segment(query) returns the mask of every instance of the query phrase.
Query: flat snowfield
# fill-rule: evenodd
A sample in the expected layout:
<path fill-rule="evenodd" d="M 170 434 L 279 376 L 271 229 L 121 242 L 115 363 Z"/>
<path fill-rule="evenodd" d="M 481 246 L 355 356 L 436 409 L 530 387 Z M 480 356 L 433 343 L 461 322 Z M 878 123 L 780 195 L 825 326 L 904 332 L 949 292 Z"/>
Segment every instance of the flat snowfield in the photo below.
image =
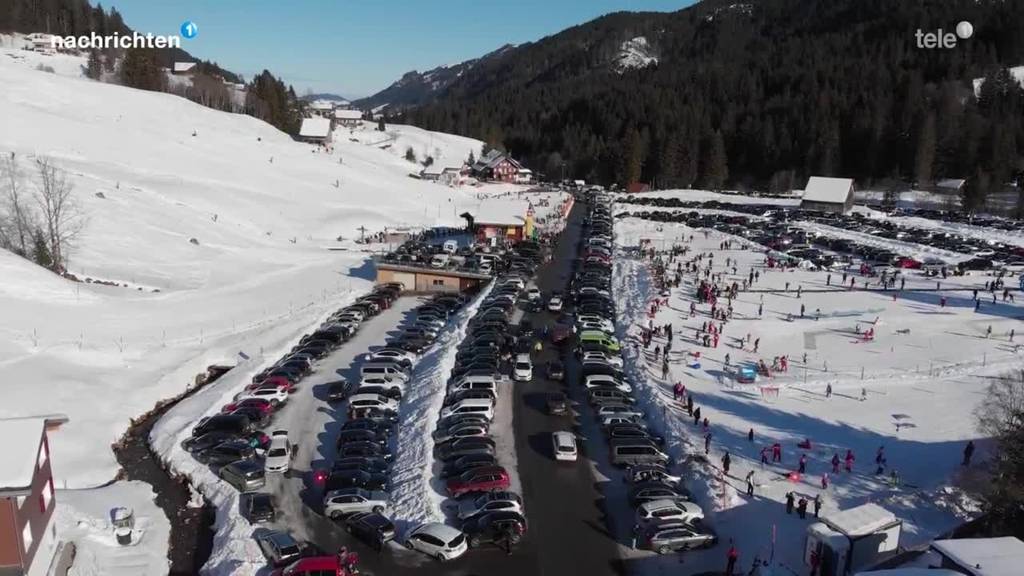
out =
<path fill-rule="evenodd" d="M 707 465 L 696 464 L 691 488 L 723 542 L 713 549 L 684 555 L 688 573 L 723 569 L 730 538 L 740 551 L 739 569 L 747 571 L 756 556 L 768 557 L 774 533 L 777 562 L 804 574 L 801 554 L 807 526 L 813 521 L 813 498 L 823 498 L 822 514 L 874 501 L 904 520 L 903 545 L 922 543 L 978 512 L 975 504 L 956 487 L 963 475 L 962 454 L 967 440 L 979 438 L 973 409 L 983 398 L 991 377 L 1024 367 L 1024 353 L 1018 353 L 1009 331 L 1021 329 L 1022 303 L 992 302 L 984 290 L 981 311 L 975 312 L 971 290 L 993 278 L 981 274 L 944 280 L 936 292 L 936 280 L 907 269 L 905 290 L 862 291 L 863 278 L 856 274 L 857 291 L 840 287 L 843 272 L 767 269 L 762 250 L 737 237 L 678 224 L 627 218 L 616 222 L 618 254 L 615 260 L 614 286 L 627 365 L 638 382 L 637 394 L 652 419 L 664 429 L 669 450 L 676 459 L 705 454 L 705 434 L 711 433 Z M 683 284 L 664 294 L 654 284 L 650 259 L 631 252 L 643 241 L 654 250 L 688 247 L 688 252 L 668 262 L 671 270 L 703 253 L 702 270 L 713 254 L 712 274 L 722 273 L 727 284 L 760 274 L 750 290 L 740 291 L 716 347 L 705 347 L 696 334 L 709 319 L 709 304 L 696 303 L 694 316 L 689 309 L 695 300 L 694 274 L 684 274 Z M 732 375 L 736 367 L 764 360 L 769 367 L 778 356 L 788 356 L 788 372 L 776 371 L 752 384 L 738 384 Z M 640 329 L 672 323 L 674 335 L 666 378 L 654 348 L 664 348 L 667 339 L 656 336 L 646 350 L 639 340 Z M 673 400 L 673 384 L 682 382 L 709 423 L 707 430 L 687 415 L 684 403 Z M 785 494 L 791 491 L 811 503 L 806 521 L 785 513 Z M 678 571 L 679 557 L 672 555 L 643 563 L 655 574 Z M 761 465 L 761 450 L 779 442 L 783 461 Z M 754 471 L 755 495 L 747 498 L 745 477 Z M 855 456 L 852 474 L 844 470 L 847 450 Z M 881 448 L 884 459 L 883 473 L 876 476 L 876 458 Z M 722 460 L 727 451 L 732 459 L 728 475 L 722 472 Z M 831 461 L 835 453 L 841 461 L 839 473 L 833 473 Z M 796 474 L 800 457 L 807 457 L 805 474 Z M 986 456 L 982 441 L 974 460 Z M 730 306 L 724 295 L 718 301 L 719 309 Z M 889 479 L 893 470 L 900 476 L 896 486 Z M 873 328 L 872 341 L 862 335 Z"/>
<path fill-rule="evenodd" d="M 87 223 L 70 257 L 69 270 L 79 278 L 118 284 L 114 286 L 65 280 L 7 252 L 0 252 L 0 363 L 5 375 L 0 417 L 66 411 L 71 422 L 51 438 L 57 484 L 72 487 L 96 486 L 112 479 L 118 468 L 109 446 L 125 431 L 130 419 L 146 412 L 159 400 L 180 394 L 211 363 L 237 363 L 241 353 L 252 358 L 301 334 L 346 297 L 367 291 L 373 279 L 368 252 L 387 247 L 354 243 L 363 228 L 368 235 L 399 226 L 462 225 L 459 214 L 478 205 L 482 196 L 518 189 L 509 185 L 453 188 L 409 178 L 423 167 L 403 159 L 406 146 L 446 164 L 459 163 L 481 142 L 397 125 L 380 134 L 373 123 L 337 133 L 330 151 L 299 142 L 255 118 L 211 110 L 172 95 L 134 90 L 78 77 L 83 60 L 0 47 L 0 119 L 0 154 L 18 156 L 26 190 L 35 186 L 35 159 L 45 155 L 66 172 Z M 386 147 L 377 141 L 390 138 L 399 144 Z M 37 70 L 39 64 L 54 67 L 54 73 Z"/>

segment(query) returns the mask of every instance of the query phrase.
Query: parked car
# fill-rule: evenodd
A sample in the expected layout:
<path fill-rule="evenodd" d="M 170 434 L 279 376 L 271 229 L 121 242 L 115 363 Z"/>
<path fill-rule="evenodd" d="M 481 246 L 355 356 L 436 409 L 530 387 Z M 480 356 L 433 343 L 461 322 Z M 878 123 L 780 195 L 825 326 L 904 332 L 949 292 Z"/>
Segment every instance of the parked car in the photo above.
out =
<path fill-rule="evenodd" d="M 565 376 L 565 369 L 563 364 L 559 361 L 552 361 L 548 363 L 547 370 L 547 378 L 551 380 L 562 381 Z"/>
<path fill-rule="evenodd" d="M 264 467 L 261 463 L 251 460 L 242 460 L 226 465 L 218 470 L 218 476 L 226 482 L 242 492 L 257 490 L 265 485 Z"/>
<path fill-rule="evenodd" d="M 324 515 L 334 520 L 339 520 L 346 515 L 357 512 L 369 512 L 381 513 L 387 508 L 387 494 L 382 491 L 372 491 L 353 487 L 334 490 L 326 493 L 324 497 Z"/>
<path fill-rule="evenodd" d="M 463 524 L 463 529 L 467 536 L 470 546 L 475 548 L 488 543 L 495 543 L 503 545 L 514 545 L 519 543 L 526 531 L 526 518 L 518 512 L 512 511 L 497 511 L 472 518 Z"/>
<path fill-rule="evenodd" d="M 564 393 L 558 392 L 554 393 L 548 394 L 546 402 L 548 413 L 552 415 L 565 415 L 569 414 L 569 404 L 568 399 Z"/>
<path fill-rule="evenodd" d="M 652 500 L 644 502 L 637 507 L 636 514 L 636 523 L 642 525 L 654 522 L 677 521 L 693 524 L 699 523 L 704 517 L 703 510 L 695 503 L 673 499 L 662 499 L 660 500 Z"/>
<path fill-rule="evenodd" d="M 213 466 L 219 466 L 242 460 L 249 460 L 255 458 L 255 452 L 248 442 L 240 439 L 236 439 L 221 443 L 209 449 L 195 454 L 196 459 L 206 464 Z"/>
<path fill-rule="evenodd" d="M 656 523 L 649 526 L 642 532 L 641 545 L 660 554 L 664 554 L 672 552 L 691 549 L 713 547 L 717 542 L 717 537 L 711 529 L 705 526 L 697 526 L 682 522 L 674 521 L 663 523 Z"/>
<path fill-rule="evenodd" d="M 242 494 L 241 500 L 244 506 L 244 513 L 245 517 L 250 523 L 267 522 L 273 522 L 276 518 L 276 511 L 273 497 L 269 494 L 257 492 L 248 492 Z"/>
<path fill-rule="evenodd" d="M 288 533 L 279 531 L 272 531 L 260 534 L 256 537 L 257 543 L 265 558 L 270 565 L 274 567 L 279 567 L 290 563 L 299 558 L 302 553 L 302 549 L 299 543 Z"/>
<path fill-rule="evenodd" d="M 357 512 L 345 517 L 345 527 L 347 532 L 377 550 L 381 550 L 386 543 L 395 539 L 395 527 L 392 521 L 381 513 L 373 512 Z"/>
<path fill-rule="evenodd" d="M 476 453 L 462 456 L 444 465 L 440 477 L 445 479 L 458 476 L 471 469 L 488 466 L 494 466 L 498 464 L 494 455 L 489 453 Z"/>
<path fill-rule="evenodd" d="M 271 573 L 271 576 L 335 576 L 345 574 L 343 566 L 341 565 L 337 554 L 331 555 L 307 557 L 298 559 L 289 564 L 284 569 L 278 569 Z"/>
<path fill-rule="evenodd" d="M 513 378 L 518 381 L 530 381 L 533 377 L 533 366 L 529 353 L 515 355 L 513 366 Z"/>
<path fill-rule="evenodd" d="M 448 480 L 446 484 L 448 494 L 452 497 L 457 497 L 467 493 L 476 492 L 484 492 L 500 490 L 505 490 L 509 487 L 510 481 L 507 471 L 499 466 L 475 468 L 465 472 L 459 476 Z"/>
<path fill-rule="evenodd" d="M 434 522 L 420 525 L 414 528 L 406 535 L 405 544 L 408 548 L 418 551 L 442 561 L 452 560 L 461 556 L 469 549 L 464 533 L 442 523 Z"/>
<path fill-rule="evenodd" d="M 347 398 L 350 391 L 350 385 L 345 379 L 330 381 L 325 384 L 327 390 L 326 394 L 328 402 L 339 402 L 343 401 Z"/>
<path fill-rule="evenodd" d="M 461 521 L 472 517 L 497 511 L 507 511 L 522 512 L 522 499 L 518 494 L 508 491 L 496 491 L 482 494 L 473 498 L 460 501 L 457 516 Z"/>

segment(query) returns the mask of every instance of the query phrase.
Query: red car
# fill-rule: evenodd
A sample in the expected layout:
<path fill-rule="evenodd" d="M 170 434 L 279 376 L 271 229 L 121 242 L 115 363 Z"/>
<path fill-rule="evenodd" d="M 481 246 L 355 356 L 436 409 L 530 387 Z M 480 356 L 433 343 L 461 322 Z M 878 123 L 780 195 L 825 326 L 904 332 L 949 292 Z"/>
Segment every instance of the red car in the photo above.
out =
<path fill-rule="evenodd" d="M 486 466 L 469 470 L 457 477 L 448 480 L 447 489 L 450 496 L 454 497 L 473 492 L 485 492 L 505 490 L 509 488 L 510 484 L 509 475 L 503 467 L 497 466 Z"/>
<path fill-rule="evenodd" d="M 243 400 L 238 401 L 227 404 L 222 407 L 222 413 L 230 413 L 240 408 L 258 408 L 262 413 L 267 414 L 273 411 L 273 406 L 268 400 L 261 398 L 248 398 Z"/>
<path fill-rule="evenodd" d="M 251 384 L 247 386 L 246 390 L 253 390 L 266 387 L 275 387 L 282 388 L 291 394 L 295 389 L 295 384 L 282 377 L 271 377 Z"/>
<path fill-rule="evenodd" d="M 348 576 L 354 574 L 348 568 L 340 563 L 338 555 L 333 555 L 329 556 L 321 556 L 301 558 L 283 568 L 279 568 L 271 572 L 272 576 Z M 355 553 L 349 553 L 350 557 Z M 356 558 L 353 562 L 359 562 Z"/>
<path fill-rule="evenodd" d="M 896 259 L 896 264 L 899 268 L 908 269 L 920 269 L 923 263 L 913 258 L 904 256 Z"/>

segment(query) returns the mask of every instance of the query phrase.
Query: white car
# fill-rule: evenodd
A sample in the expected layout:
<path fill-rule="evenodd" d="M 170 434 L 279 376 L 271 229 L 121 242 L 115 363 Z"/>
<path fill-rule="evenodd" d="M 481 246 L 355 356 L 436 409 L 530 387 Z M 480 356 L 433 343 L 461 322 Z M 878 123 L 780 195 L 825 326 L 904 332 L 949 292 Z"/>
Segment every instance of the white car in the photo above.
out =
<path fill-rule="evenodd" d="M 372 362 L 382 360 L 407 360 L 410 362 L 415 362 L 417 358 L 414 353 L 399 349 L 386 348 L 367 354 L 366 357 L 367 361 Z"/>
<path fill-rule="evenodd" d="M 515 286 L 518 290 L 522 290 L 525 286 L 525 283 L 523 279 L 516 276 L 511 276 L 504 279 L 501 283 L 501 285 L 510 285 Z"/>
<path fill-rule="evenodd" d="M 482 494 L 472 499 L 459 502 L 458 517 L 461 520 L 491 512 L 501 511 L 503 512 L 510 511 L 522 514 L 522 499 L 518 494 L 508 491 L 496 491 Z"/>
<path fill-rule="evenodd" d="M 556 295 L 551 297 L 548 302 L 547 307 L 550 312 L 561 312 L 563 305 L 563 301 L 561 297 Z"/>
<path fill-rule="evenodd" d="M 539 289 L 535 287 L 530 287 L 526 292 L 526 296 L 528 300 L 532 301 L 536 301 L 541 299 L 541 293 Z"/>
<path fill-rule="evenodd" d="M 361 512 L 370 512 L 381 513 L 386 509 L 388 496 L 384 491 L 370 491 L 360 488 L 347 488 L 328 492 L 324 498 L 324 515 L 333 520 L 337 520 L 352 513 Z"/>
<path fill-rule="evenodd" d="M 597 322 L 585 321 L 577 324 L 578 331 L 599 331 L 610 335 L 614 335 L 614 328 L 610 322 Z"/>
<path fill-rule="evenodd" d="M 530 381 L 533 377 L 533 366 L 529 354 L 524 353 L 516 355 L 513 366 L 513 378 L 517 381 Z"/>
<path fill-rule="evenodd" d="M 632 392 L 632 388 L 629 384 L 620 381 L 611 376 L 602 374 L 586 376 L 584 383 L 585 387 L 589 390 L 590 389 L 600 387 L 611 387 L 628 394 Z"/>
<path fill-rule="evenodd" d="M 419 551 L 427 555 L 442 561 L 455 559 L 465 554 L 468 549 L 467 539 L 462 532 L 445 524 L 435 522 L 420 525 L 413 529 L 406 535 L 405 544 L 410 549 Z"/>
<path fill-rule="evenodd" d="M 565 431 L 552 432 L 553 448 L 554 457 L 556 461 L 562 461 L 575 462 L 577 459 L 577 447 L 576 438 L 573 433 Z"/>
<path fill-rule="evenodd" d="M 383 376 L 369 376 L 361 379 L 356 389 L 366 386 L 381 386 L 389 388 L 396 388 L 404 395 L 406 389 L 406 385 L 405 381 L 398 379 L 390 378 Z"/>
<path fill-rule="evenodd" d="M 350 409 L 377 408 L 394 412 L 398 411 L 399 403 L 397 400 L 382 395 L 369 393 L 371 394 L 355 394 L 349 398 L 349 405 Z"/>
<path fill-rule="evenodd" d="M 600 351 L 593 350 L 583 352 L 581 359 L 581 362 L 594 361 L 599 361 L 604 362 L 619 369 L 623 368 L 623 359 L 619 356 L 605 353 Z"/>
<path fill-rule="evenodd" d="M 284 473 L 289 470 L 292 457 L 293 448 L 289 440 L 287 431 L 279 430 L 271 433 L 271 441 L 266 453 L 264 468 L 266 472 Z"/>
<path fill-rule="evenodd" d="M 251 398 L 265 399 L 275 406 L 287 402 L 288 398 L 288 392 L 284 387 L 268 386 L 258 388 L 251 390 L 246 390 L 236 395 L 234 400 L 239 401 Z"/>
<path fill-rule="evenodd" d="M 678 521 L 690 523 L 704 519 L 704 513 L 699 506 L 691 502 L 684 502 L 671 499 L 660 499 L 647 502 L 637 507 L 636 514 L 636 522 L 641 525 L 655 522 L 670 521 Z"/>

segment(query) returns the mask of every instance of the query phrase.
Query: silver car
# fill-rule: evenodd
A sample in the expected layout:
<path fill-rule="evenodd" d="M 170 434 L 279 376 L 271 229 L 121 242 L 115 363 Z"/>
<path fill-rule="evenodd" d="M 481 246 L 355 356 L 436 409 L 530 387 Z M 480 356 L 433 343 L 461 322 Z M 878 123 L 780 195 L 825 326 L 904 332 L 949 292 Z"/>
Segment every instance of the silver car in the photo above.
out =
<path fill-rule="evenodd" d="M 218 472 L 219 477 L 243 493 L 264 487 L 265 483 L 264 466 L 262 463 L 254 460 L 240 460 L 222 467 Z"/>
<path fill-rule="evenodd" d="M 714 546 L 717 542 L 717 536 L 707 527 L 694 525 L 682 522 L 667 522 L 652 525 L 645 530 L 641 542 L 643 546 L 660 554 L 698 548 L 708 548 Z"/>

